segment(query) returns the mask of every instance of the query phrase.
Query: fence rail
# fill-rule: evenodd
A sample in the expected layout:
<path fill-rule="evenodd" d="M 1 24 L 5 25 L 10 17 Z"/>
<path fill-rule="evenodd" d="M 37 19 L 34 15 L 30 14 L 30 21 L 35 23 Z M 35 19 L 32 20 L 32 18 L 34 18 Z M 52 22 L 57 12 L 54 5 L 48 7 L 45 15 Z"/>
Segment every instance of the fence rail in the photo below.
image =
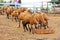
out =
<path fill-rule="evenodd" d="M 29 7 L 29 6 L 25 8 L 29 8 L 32 9 L 32 11 L 36 12 L 36 11 L 41 11 L 41 9 L 43 9 L 43 2 L 38 2 L 38 3 L 31 3 L 31 5 L 34 5 Z M 7 6 L 7 5 L 15 5 L 15 7 L 26 7 L 21 5 L 30 5 L 30 3 L 21 3 L 21 4 L 20 3 L 17 4 L 16 3 L 0 3 L 0 6 L 2 5 L 2 6 Z M 54 11 L 52 11 L 52 8 L 49 8 L 49 5 L 48 4 L 46 4 L 46 8 L 43 11 L 45 11 L 45 12 L 54 12 Z M 36 4 L 40 5 L 41 4 L 41 6 L 37 6 Z M 52 7 L 52 6 L 51 6 Z M 47 10 L 46 9 L 47 9 Z M 57 9 L 58 10 L 58 9 Z M 60 12 L 60 11 L 59 11 Z"/>

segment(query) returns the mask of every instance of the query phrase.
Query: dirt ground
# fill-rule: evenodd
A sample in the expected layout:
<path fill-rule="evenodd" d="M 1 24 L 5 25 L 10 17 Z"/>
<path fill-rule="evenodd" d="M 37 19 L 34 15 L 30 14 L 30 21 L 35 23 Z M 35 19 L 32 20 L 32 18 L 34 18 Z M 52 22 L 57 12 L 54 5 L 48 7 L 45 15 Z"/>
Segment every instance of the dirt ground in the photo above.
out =
<path fill-rule="evenodd" d="M 8 19 L 7 20 L 6 15 L 0 15 L 0 40 L 60 40 L 60 14 L 56 14 L 56 15 L 53 14 L 49 14 L 49 18 L 48 23 L 49 21 L 49 27 L 55 30 L 55 33 L 53 34 L 32 34 L 29 32 L 28 31 L 26 32 L 23 31 L 22 24 L 20 28 L 16 28 L 18 27 L 18 22 L 12 21 L 12 19 Z"/>

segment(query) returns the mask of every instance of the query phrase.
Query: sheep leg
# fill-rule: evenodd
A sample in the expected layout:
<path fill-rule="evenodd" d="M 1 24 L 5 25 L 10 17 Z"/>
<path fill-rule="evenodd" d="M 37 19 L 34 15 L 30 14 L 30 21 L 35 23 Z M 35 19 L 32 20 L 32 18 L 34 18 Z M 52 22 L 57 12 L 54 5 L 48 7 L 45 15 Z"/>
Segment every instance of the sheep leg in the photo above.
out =
<path fill-rule="evenodd" d="M 13 21 L 14 17 L 15 16 L 11 16 L 12 21 Z"/>
<path fill-rule="evenodd" d="M 33 35 L 34 33 L 35 25 L 33 24 L 31 28 L 32 32 Z"/>
<path fill-rule="evenodd" d="M 28 28 L 26 27 L 27 32 L 28 30 Z"/>
<path fill-rule="evenodd" d="M 2 15 L 4 15 L 4 11 L 2 11 Z"/>
<path fill-rule="evenodd" d="M 25 33 L 26 31 L 26 25 L 23 21 L 23 27 Z"/>
<path fill-rule="evenodd" d="M 26 24 L 24 21 L 23 21 L 22 20 L 24 32 L 27 32 L 25 31 L 29 29 L 26 27 L 27 22 Z"/>
<path fill-rule="evenodd" d="M 25 23 L 24 25 L 26 30 L 28 31 L 28 29 L 26 25 L 29 23 Z"/>
<path fill-rule="evenodd" d="M 33 25 L 29 24 L 29 31 L 33 33 L 31 34 L 34 34 L 34 29 L 35 27 Z"/>
<path fill-rule="evenodd" d="M 17 18 L 15 16 L 15 20 L 17 23 Z"/>
<path fill-rule="evenodd" d="M 48 21 L 45 22 L 47 22 L 46 26 L 47 24 L 47 28 L 49 28 L 48 23 Z"/>
<path fill-rule="evenodd" d="M 44 20 L 46 21 L 46 25 L 48 29 L 49 28 L 48 24 L 48 20 Z"/>
<path fill-rule="evenodd" d="M 34 29 L 33 28 L 29 28 L 29 31 L 33 33 L 31 34 L 34 34 Z"/>
<path fill-rule="evenodd" d="M 45 30 L 46 28 L 45 24 L 44 26 L 43 26 Z"/>
<path fill-rule="evenodd" d="M 31 32 L 31 28 L 29 28 L 30 33 Z"/>
<path fill-rule="evenodd" d="M 18 22 L 18 16 L 16 16 L 16 22 Z"/>
<path fill-rule="evenodd" d="M 9 19 L 9 14 L 7 14 L 7 18 Z"/>
<path fill-rule="evenodd" d="M 20 19 L 19 21 L 19 29 L 20 27 Z"/>
<path fill-rule="evenodd" d="M 36 23 L 35 26 L 36 30 L 38 28 Z"/>
<path fill-rule="evenodd" d="M 41 29 L 42 28 L 42 24 L 40 24 L 39 28 Z"/>
<path fill-rule="evenodd" d="M 26 27 L 27 32 L 28 30 L 28 28 L 29 26 L 27 22 Z"/>
<path fill-rule="evenodd" d="M 37 29 L 39 29 L 39 24 L 35 25 L 37 26 Z"/>
<path fill-rule="evenodd" d="M 38 29 L 40 29 L 40 24 L 38 24 Z"/>
<path fill-rule="evenodd" d="M 32 32 L 33 35 L 34 33 L 34 28 L 31 28 Z"/>
<path fill-rule="evenodd" d="M 31 32 L 31 27 L 30 29 L 31 25 L 29 23 L 28 29 L 29 27 L 29 32 Z"/>

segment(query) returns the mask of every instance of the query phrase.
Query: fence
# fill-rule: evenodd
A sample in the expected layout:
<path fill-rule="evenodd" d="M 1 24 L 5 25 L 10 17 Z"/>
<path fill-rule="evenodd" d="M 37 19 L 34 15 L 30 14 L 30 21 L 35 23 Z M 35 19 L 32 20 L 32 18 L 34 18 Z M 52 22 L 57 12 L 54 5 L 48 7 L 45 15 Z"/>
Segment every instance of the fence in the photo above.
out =
<path fill-rule="evenodd" d="M 18 7 L 23 7 L 30 8 L 32 11 L 37 12 L 35 11 L 40 11 L 51 12 L 55 12 L 53 11 L 52 10 L 52 5 L 53 7 L 52 3 L 48 2 L 40 2 L 36 3 L 37 2 L 33 3 L 23 3 L 19 4 L 18 2 L 18 4 L 14 3 L 0 3 L 0 6 L 5 6 L 10 5 L 8 6 L 13 5 L 15 5 L 13 6 L 20 8 Z"/>

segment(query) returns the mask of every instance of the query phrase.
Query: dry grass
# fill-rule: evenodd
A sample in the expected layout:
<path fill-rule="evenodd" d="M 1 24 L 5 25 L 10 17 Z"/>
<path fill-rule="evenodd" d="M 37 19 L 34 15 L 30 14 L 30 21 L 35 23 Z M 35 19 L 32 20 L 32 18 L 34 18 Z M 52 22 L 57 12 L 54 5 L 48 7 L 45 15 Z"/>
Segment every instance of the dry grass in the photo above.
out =
<path fill-rule="evenodd" d="M 50 40 L 55 40 L 54 38 L 57 38 L 56 40 L 58 40 L 58 38 L 60 38 L 60 14 L 56 14 L 55 16 L 53 16 L 54 14 L 53 15 L 52 14 L 48 14 L 49 15 L 49 27 L 53 28 L 55 30 L 55 33 L 54 34 L 32 34 L 28 32 L 23 32 L 22 24 L 20 28 L 17 28 L 18 27 L 18 22 L 12 21 L 11 19 L 8 19 L 6 18 L 6 15 L 3 15 L 4 16 L 0 15 L 0 40 L 37 40 L 37 39 L 41 39 L 41 38 L 43 39 L 44 38 L 45 40 L 49 40 L 50 39 Z M 47 39 L 46 39 L 47 38 Z M 59 40 L 60 40 L 60 39 Z"/>

